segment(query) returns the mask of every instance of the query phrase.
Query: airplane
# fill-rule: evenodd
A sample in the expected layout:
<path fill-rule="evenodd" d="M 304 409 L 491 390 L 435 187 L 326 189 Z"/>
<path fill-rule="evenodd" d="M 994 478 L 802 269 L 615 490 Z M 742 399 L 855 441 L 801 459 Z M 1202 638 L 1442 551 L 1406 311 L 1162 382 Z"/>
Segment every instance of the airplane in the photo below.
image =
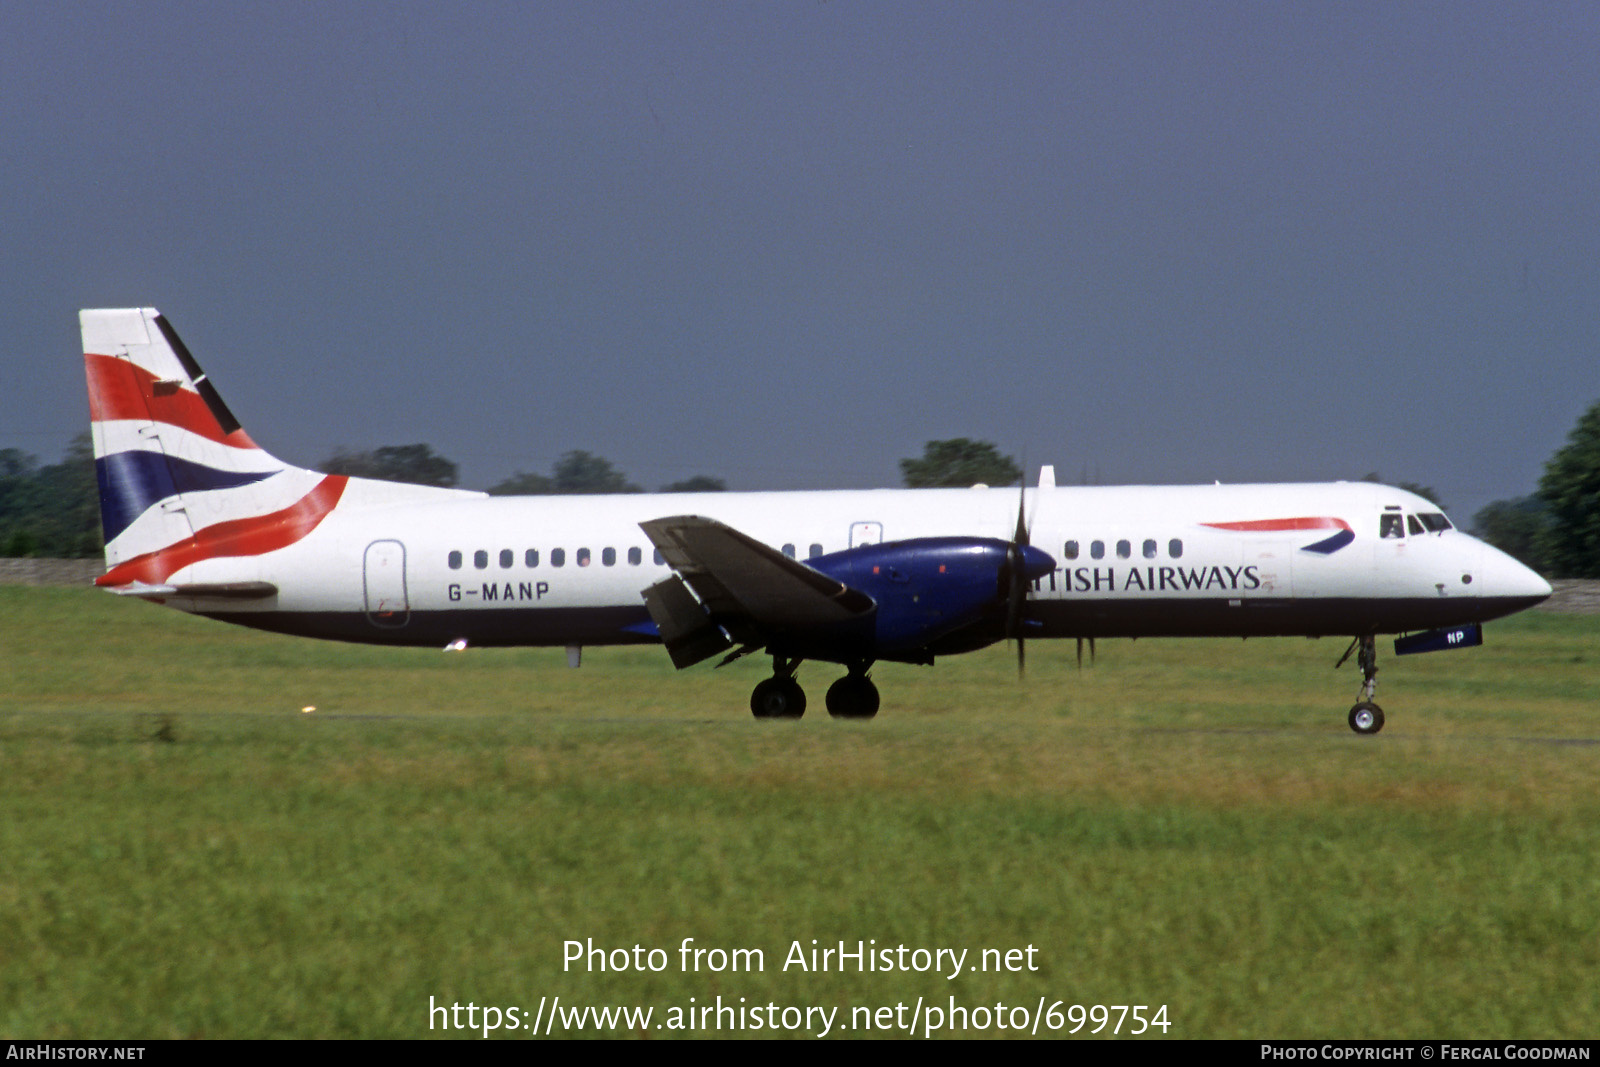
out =
<path fill-rule="evenodd" d="M 1347 723 L 1357 734 L 1376 735 L 1386 720 L 1375 700 L 1378 634 L 1398 634 L 1396 654 L 1469 647 L 1482 643 L 1482 623 L 1539 604 L 1552 586 L 1515 559 L 1455 528 L 1436 504 L 1402 489 L 1371 483 L 1058 487 L 1048 466 L 1033 487 L 506 497 L 316 472 L 282 462 L 252 441 L 164 315 L 152 308 L 82 310 L 80 314 L 107 566 L 98 587 L 267 632 L 409 647 L 564 646 L 574 667 L 584 645 L 661 644 L 679 670 L 717 656 L 770 655 L 773 674 L 755 686 L 749 706 L 757 718 L 798 718 L 807 704 L 795 670 L 808 659 L 845 668 L 825 694 L 829 714 L 850 720 L 873 717 L 881 699 L 869 672 L 878 661 L 924 664 L 1005 641 L 1014 642 L 1021 670 L 1027 639 L 1068 638 L 1083 643 L 1118 637 L 1350 636 L 1363 681 Z"/>

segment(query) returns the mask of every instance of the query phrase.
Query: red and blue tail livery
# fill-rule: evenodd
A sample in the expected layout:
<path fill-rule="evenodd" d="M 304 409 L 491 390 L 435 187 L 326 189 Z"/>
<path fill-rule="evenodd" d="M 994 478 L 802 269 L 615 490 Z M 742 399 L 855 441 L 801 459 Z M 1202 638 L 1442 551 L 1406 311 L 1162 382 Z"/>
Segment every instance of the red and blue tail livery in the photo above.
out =
<path fill-rule="evenodd" d="M 772 674 L 754 687 L 749 706 L 758 718 L 795 718 L 807 707 L 797 671 L 808 660 L 844 669 L 825 694 L 830 715 L 871 718 L 881 699 L 869 672 L 880 661 L 926 664 L 1005 641 L 1022 657 L 1027 640 L 1160 636 L 1340 636 L 1349 637 L 1364 679 L 1348 724 L 1360 734 L 1377 733 L 1385 720 L 1374 699 L 1378 634 L 1401 635 L 1401 653 L 1473 647 L 1483 622 L 1529 607 L 1550 595 L 1548 583 L 1512 558 L 1456 529 L 1437 506 L 1405 490 L 1366 482 L 1252 485 L 1060 487 L 1047 466 L 1035 487 L 954 489 L 512 497 L 331 475 L 286 464 L 255 443 L 166 318 L 153 308 L 84 310 L 81 321 L 107 565 L 100 587 L 214 619 L 284 633 L 349 641 L 455 649 L 516 645 L 564 645 L 574 666 L 584 645 L 657 643 L 678 667 L 757 654 L 771 657 Z"/>
<path fill-rule="evenodd" d="M 350 479 L 296 468 L 265 452 L 249 438 L 166 319 L 154 309 L 85 310 L 80 315 L 108 572 L 97 584 L 120 591 L 168 587 L 173 583 L 260 590 L 258 568 L 247 561 L 294 546 L 314 530 L 344 498 Z M 368 483 L 368 497 L 391 498 L 397 491 L 385 483 Z M 415 487 L 399 487 L 408 498 L 419 495 Z"/>

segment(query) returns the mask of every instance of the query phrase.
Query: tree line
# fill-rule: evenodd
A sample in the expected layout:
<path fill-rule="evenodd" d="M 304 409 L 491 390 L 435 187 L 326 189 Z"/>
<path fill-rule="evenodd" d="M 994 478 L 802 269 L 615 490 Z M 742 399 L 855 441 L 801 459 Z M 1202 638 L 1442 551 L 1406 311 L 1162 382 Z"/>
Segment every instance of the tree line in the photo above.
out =
<path fill-rule="evenodd" d="M 532 495 L 640 493 L 646 491 L 629 480 L 609 459 L 584 450 L 567 451 L 554 463 L 549 476 L 519 470 L 486 490 L 490 495 Z M 329 473 L 444 487 L 457 486 L 458 465 L 436 453 L 426 443 L 401 446 L 388 446 L 365 452 L 339 450 L 318 468 Z M 724 491 L 727 487 L 721 479 L 705 475 L 699 475 L 662 486 L 660 492 L 699 492 Z"/>
<path fill-rule="evenodd" d="M 1562 447 L 1547 462 L 1536 492 L 1524 497 L 1492 502 L 1476 514 L 1475 533 L 1548 577 L 1600 579 L 1600 402 L 1596 402 L 1581 416 Z"/>
<path fill-rule="evenodd" d="M 1551 578 L 1600 578 L 1600 404 L 1598 400 L 1580 419 L 1563 446 L 1547 462 L 1536 492 L 1521 498 L 1492 502 L 1474 516 L 1472 532 Z M 97 480 L 90 435 L 86 432 L 74 438 L 60 463 L 43 467 L 34 457 L 14 448 L 0 449 L 0 556 L 93 557 L 102 553 Z M 1012 457 L 1003 455 L 993 443 L 966 438 L 927 441 L 922 456 L 899 461 L 903 483 L 910 488 L 1020 484 L 1024 472 Z M 446 487 L 457 486 L 459 467 L 425 443 L 360 450 L 339 449 L 318 467 L 325 472 Z M 572 449 L 555 461 L 548 475 L 519 470 L 486 490 L 493 495 L 644 493 L 607 458 L 588 451 Z M 724 480 L 706 474 L 660 486 L 660 492 L 706 492 L 726 490 Z M 1432 488 L 1402 481 L 1399 485 L 1440 504 Z"/>

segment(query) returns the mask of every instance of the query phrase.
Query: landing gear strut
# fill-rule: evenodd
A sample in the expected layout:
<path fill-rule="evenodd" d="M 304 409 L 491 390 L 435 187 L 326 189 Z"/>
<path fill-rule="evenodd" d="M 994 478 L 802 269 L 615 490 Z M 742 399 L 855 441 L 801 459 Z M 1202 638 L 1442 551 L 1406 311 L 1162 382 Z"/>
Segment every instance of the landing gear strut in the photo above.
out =
<path fill-rule="evenodd" d="M 802 660 L 773 655 L 774 676 L 758 684 L 753 691 L 750 704 L 753 715 L 758 718 L 775 719 L 798 719 L 803 715 L 806 707 L 806 698 L 803 690 L 794 679 L 794 673 Z"/>
<path fill-rule="evenodd" d="M 878 690 L 866 673 L 871 664 L 852 664 L 847 675 L 834 683 L 826 693 L 826 705 L 830 714 L 835 718 L 868 719 L 876 715 L 880 702 Z"/>
<path fill-rule="evenodd" d="M 1385 720 L 1383 710 L 1372 700 L 1375 694 L 1377 674 L 1375 636 L 1369 634 L 1357 638 L 1355 647 L 1359 647 L 1358 664 L 1362 671 L 1364 679 L 1359 700 L 1350 710 L 1348 721 L 1351 729 L 1361 735 L 1372 735 L 1378 733 L 1383 727 Z"/>

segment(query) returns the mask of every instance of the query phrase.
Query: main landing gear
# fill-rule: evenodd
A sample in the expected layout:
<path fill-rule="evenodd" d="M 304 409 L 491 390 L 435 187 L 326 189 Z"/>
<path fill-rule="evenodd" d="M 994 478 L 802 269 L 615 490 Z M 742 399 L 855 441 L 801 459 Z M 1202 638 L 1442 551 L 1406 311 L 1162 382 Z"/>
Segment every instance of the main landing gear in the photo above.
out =
<path fill-rule="evenodd" d="M 826 693 L 826 704 L 830 714 L 835 718 L 858 719 L 868 719 L 875 716 L 880 706 L 879 692 L 866 673 L 870 664 L 850 664 L 849 673 L 835 682 Z"/>
<path fill-rule="evenodd" d="M 751 709 L 754 717 L 766 719 L 799 719 L 806 709 L 806 696 L 793 675 L 802 660 L 774 655 L 773 660 L 774 675 L 755 686 L 751 698 Z M 871 663 L 856 663 L 849 666 L 849 673 L 829 687 L 825 698 L 828 711 L 832 717 L 850 719 L 869 719 L 876 715 L 880 705 L 879 691 L 867 675 Z"/>
<path fill-rule="evenodd" d="M 1370 634 L 1358 637 L 1336 666 L 1341 666 L 1353 651 L 1359 649 L 1358 664 L 1364 676 L 1359 701 L 1350 710 L 1348 720 L 1351 729 L 1360 735 L 1374 735 L 1382 729 L 1385 719 L 1383 711 L 1373 700 L 1375 694 L 1377 674 L 1375 636 Z"/>
<path fill-rule="evenodd" d="M 774 676 L 761 682 L 754 688 L 751 699 L 751 709 L 754 717 L 770 719 L 798 719 L 803 715 L 806 707 L 806 698 L 803 690 L 794 679 L 794 673 L 801 661 L 773 655 Z"/>

